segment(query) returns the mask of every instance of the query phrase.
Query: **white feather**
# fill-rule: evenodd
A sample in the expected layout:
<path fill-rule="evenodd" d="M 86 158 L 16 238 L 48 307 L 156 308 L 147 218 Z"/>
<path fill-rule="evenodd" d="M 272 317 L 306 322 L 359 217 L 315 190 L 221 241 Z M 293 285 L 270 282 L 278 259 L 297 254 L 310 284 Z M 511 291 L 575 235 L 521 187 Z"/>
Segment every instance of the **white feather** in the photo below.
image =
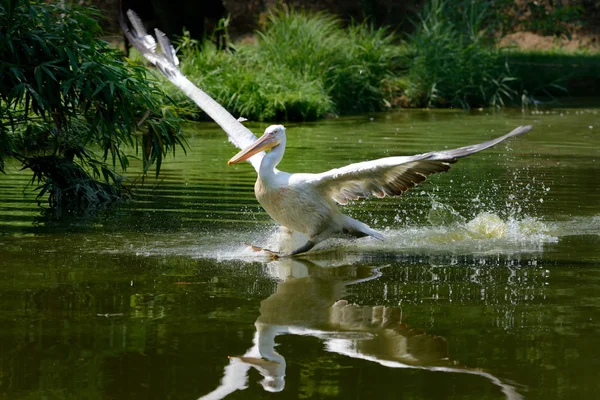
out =
<path fill-rule="evenodd" d="M 156 43 L 153 38 L 151 42 L 146 37 L 152 37 L 146 34 L 143 25 L 135 13 L 129 9 L 127 13 L 136 33 L 132 33 L 126 25 L 122 27 L 127 38 L 131 43 L 145 58 L 159 69 L 170 81 L 187 95 L 193 101 L 227 133 L 230 142 L 239 149 L 244 149 L 256 140 L 256 136 L 238 120 L 207 94 L 195 85 L 180 72 L 177 65 L 178 61 L 174 50 L 166 37 L 158 30 L 158 37 L 164 54 L 157 54 L 156 49 Z M 261 152 L 248 159 L 257 172 L 265 152 Z"/>

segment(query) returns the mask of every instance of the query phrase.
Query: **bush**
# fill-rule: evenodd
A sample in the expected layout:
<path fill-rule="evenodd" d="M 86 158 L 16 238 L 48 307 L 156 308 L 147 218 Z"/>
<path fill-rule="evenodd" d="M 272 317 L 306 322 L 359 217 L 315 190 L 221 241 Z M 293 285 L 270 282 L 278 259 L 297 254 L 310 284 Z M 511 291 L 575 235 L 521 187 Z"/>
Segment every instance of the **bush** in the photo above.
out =
<path fill-rule="evenodd" d="M 256 120 L 298 119 L 307 120 L 319 118 L 331 109 L 331 104 L 320 81 L 313 81 L 308 78 L 294 75 L 290 70 L 266 65 L 255 56 L 251 47 L 239 46 L 235 53 L 219 51 L 208 43 L 200 51 L 195 47 L 182 53 L 183 62 L 182 71 L 233 114 Z M 177 91 L 171 94 L 186 105 L 193 106 L 185 96 Z"/>
<path fill-rule="evenodd" d="M 92 9 L 40 1 L 12 0 L 0 0 L 0 172 L 5 173 L 4 162 L 7 157 L 15 158 L 34 173 L 32 182 L 39 184 L 39 198 L 48 193 L 51 206 L 81 209 L 117 200 L 122 196 L 121 178 L 116 169 L 126 170 L 132 156 L 127 154 L 132 148 L 141 153 L 144 163 L 144 173 L 154 164 L 158 175 L 163 155 L 177 147 L 184 147 L 184 140 L 179 125 L 179 120 L 172 106 L 162 105 L 164 96 L 161 90 L 146 78 L 145 70 L 141 67 L 131 67 L 126 64 L 121 53 L 95 38 L 100 32 L 95 18 L 99 15 Z"/>
<path fill-rule="evenodd" d="M 486 2 L 470 2 L 466 7 L 457 8 L 455 2 L 442 0 L 431 0 L 423 9 L 415 32 L 408 41 L 407 61 L 408 69 L 406 80 L 405 95 L 413 106 L 454 106 L 468 108 L 475 106 L 502 106 L 505 101 L 514 97 L 515 93 L 510 86 L 510 82 L 514 80 L 502 58 L 502 53 L 494 45 L 494 36 L 484 28 L 487 13 Z M 456 16 L 457 10 L 461 10 L 460 18 Z"/>
<path fill-rule="evenodd" d="M 201 48 L 185 37 L 181 45 L 183 65 L 182 70 L 194 81 L 233 113 L 255 120 L 310 120 L 322 117 L 328 113 L 345 114 L 383 110 L 393 94 L 393 82 L 392 67 L 396 54 L 392 36 L 381 29 L 376 30 L 367 25 L 353 25 L 345 30 L 335 17 L 324 14 L 314 14 L 286 9 L 271 13 L 265 29 L 259 33 L 255 44 L 238 44 L 233 52 L 218 51 L 209 43 L 204 43 Z"/>
<path fill-rule="evenodd" d="M 335 107 L 334 112 L 342 114 L 351 114 L 385 109 L 386 101 L 392 94 L 388 89 L 390 83 L 393 79 L 393 67 L 397 49 L 393 44 L 394 37 L 383 29 L 377 29 L 365 24 L 354 24 L 346 29 L 342 28 L 339 20 L 332 16 L 322 13 L 313 15 L 295 11 L 281 10 L 271 14 L 267 28 L 259 36 L 258 54 L 262 60 L 276 60 L 275 65 L 282 66 L 295 74 L 308 77 L 313 80 L 321 80 Z"/>

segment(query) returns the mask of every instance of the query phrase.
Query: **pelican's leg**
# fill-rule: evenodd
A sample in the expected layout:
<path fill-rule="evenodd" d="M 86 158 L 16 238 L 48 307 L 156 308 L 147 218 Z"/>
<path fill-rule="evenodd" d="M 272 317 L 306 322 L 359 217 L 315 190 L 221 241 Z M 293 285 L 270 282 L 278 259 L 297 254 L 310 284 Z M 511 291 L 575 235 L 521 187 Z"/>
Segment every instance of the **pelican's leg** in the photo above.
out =
<path fill-rule="evenodd" d="M 285 253 L 273 251 L 269 249 L 257 246 L 252 245 L 246 242 L 244 243 L 248 246 L 254 251 L 258 252 L 263 251 L 269 254 L 272 258 L 276 259 L 277 258 L 294 256 L 308 251 L 314 247 L 318 243 L 325 239 L 330 235 L 316 235 L 314 236 L 309 236 L 309 240 L 305 244 L 294 250 L 289 253 Z M 282 227 L 282 230 L 292 236 L 293 231 L 285 227 Z"/>
<path fill-rule="evenodd" d="M 314 247 L 316 243 L 310 240 L 302 246 L 296 249 L 289 253 L 284 253 L 273 251 L 269 249 L 251 245 L 247 243 L 244 244 L 248 245 L 253 251 L 259 252 L 262 251 L 266 253 L 270 256 L 275 259 L 293 256 L 302 253 L 306 252 Z"/>
<path fill-rule="evenodd" d="M 293 256 L 306 252 L 313 248 L 317 244 L 325 240 L 331 236 L 331 232 L 328 230 L 315 234 L 309 235 L 309 240 L 305 244 L 289 253 L 290 254 L 280 255 L 280 257 Z"/>
<path fill-rule="evenodd" d="M 264 251 L 272 255 L 275 255 L 280 256 L 281 254 L 277 252 L 258 246 L 256 246 L 248 242 L 244 242 L 244 245 L 248 246 L 252 250 L 256 252 L 259 252 Z M 279 227 L 281 233 L 290 237 L 292 237 L 293 233 L 294 232 L 290 229 L 286 227 L 282 226 Z"/>
<path fill-rule="evenodd" d="M 252 250 L 256 252 L 259 252 L 263 250 L 263 248 L 258 246 L 252 245 L 251 243 L 247 242 L 243 242 L 243 244 L 247 246 Z"/>
<path fill-rule="evenodd" d="M 316 244 L 314 241 L 310 240 L 308 240 L 304 245 L 294 250 L 287 255 L 291 256 L 296 255 L 307 251 L 313 248 Z"/>

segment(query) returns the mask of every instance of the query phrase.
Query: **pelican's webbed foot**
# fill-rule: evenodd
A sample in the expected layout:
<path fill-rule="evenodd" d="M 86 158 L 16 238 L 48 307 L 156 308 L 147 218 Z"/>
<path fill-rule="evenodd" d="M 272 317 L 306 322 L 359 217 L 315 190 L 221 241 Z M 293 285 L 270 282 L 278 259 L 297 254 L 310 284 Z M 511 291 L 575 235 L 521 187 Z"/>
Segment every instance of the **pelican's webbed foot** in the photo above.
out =
<path fill-rule="evenodd" d="M 302 246 L 296 249 L 289 253 L 284 253 L 272 251 L 272 250 L 257 246 L 244 242 L 244 244 L 250 247 L 252 251 L 259 252 L 264 252 L 268 254 L 271 258 L 275 259 L 293 256 L 306 252 L 314 247 L 316 243 L 310 240 Z"/>
<path fill-rule="evenodd" d="M 246 242 L 243 243 L 247 246 L 251 248 L 250 249 L 256 252 L 264 252 L 268 254 L 271 258 L 276 259 L 284 256 L 286 256 L 282 254 L 259 246 L 256 246 Z"/>

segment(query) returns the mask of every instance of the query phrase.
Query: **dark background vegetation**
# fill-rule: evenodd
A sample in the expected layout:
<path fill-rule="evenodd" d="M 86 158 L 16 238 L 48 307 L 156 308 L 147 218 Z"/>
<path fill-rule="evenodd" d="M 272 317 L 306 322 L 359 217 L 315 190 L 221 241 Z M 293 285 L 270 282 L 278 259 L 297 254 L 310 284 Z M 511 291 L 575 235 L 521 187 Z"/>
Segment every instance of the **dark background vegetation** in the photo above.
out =
<path fill-rule="evenodd" d="M 209 33 L 216 27 L 219 19 L 231 15 L 231 32 L 235 35 L 248 34 L 262 27 L 270 9 L 284 5 L 290 7 L 315 11 L 325 11 L 339 16 L 346 21 L 352 20 L 361 21 L 367 19 L 378 27 L 389 26 L 399 31 L 409 32 L 415 29 L 411 22 L 417 15 L 427 1 L 421 0 L 398 1 L 394 0 L 296 0 L 292 1 L 278 0 L 208 0 L 193 2 L 182 0 L 167 1 L 163 0 L 85 0 L 85 4 L 94 5 L 104 11 L 107 18 L 102 25 L 106 32 L 121 33 L 117 21 L 119 8 L 136 10 L 144 20 L 149 21 L 169 34 L 179 34 L 184 26 L 194 34 Z M 518 0 L 495 0 L 478 2 L 491 4 L 497 11 L 503 22 L 503 28 L 508 31 L 525 30 L 547 35 L 556 33 L 556 21 L 562 21 L 579 31 L 600 33 L 600 2 L 596 0 L 542 0 L 538 1 Z"/>

